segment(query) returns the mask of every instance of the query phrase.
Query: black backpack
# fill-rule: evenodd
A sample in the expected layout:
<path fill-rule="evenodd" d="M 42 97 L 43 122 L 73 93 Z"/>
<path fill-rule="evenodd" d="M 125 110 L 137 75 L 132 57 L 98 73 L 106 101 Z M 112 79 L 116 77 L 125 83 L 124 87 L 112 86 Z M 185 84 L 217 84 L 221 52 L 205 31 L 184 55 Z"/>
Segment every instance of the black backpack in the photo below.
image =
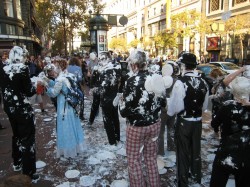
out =
<path fill-rule="evenodd" d="M 67 88 L 68 90 L 67 94 L 64 94 L 65 98 L 65 99 L 70 106 L 74 109 L 76 115 L 79 116 L 80 107 L 82 107 L 82 103 L 84 102 L 84 95 L 79 84 L 77 84 L 77 82 L 70 77 L 65 77 L 69 80 L 71 87 L 72 88 Z M 66 103 L 65 101 L 64 110 L 65 110 Z M 63 118 L 64 120 L 64 116 L 63 114 Z"/>

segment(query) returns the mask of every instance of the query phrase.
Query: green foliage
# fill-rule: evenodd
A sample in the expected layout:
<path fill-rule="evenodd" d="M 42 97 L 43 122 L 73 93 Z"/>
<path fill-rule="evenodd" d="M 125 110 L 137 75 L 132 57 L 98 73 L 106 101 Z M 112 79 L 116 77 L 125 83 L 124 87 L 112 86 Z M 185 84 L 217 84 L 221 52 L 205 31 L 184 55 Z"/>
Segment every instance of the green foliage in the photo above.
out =
<path fill-rule="evenodd" d="M 228 32 L 233 31 L 235 35 L 243 35 L 249 33 L 250 33 L 250 13 L 247 14 L 239 15 L 229 18 L 225 23 L 225 32 Z M 241 32 L 244 30 L 246 32 Z"/>
<path fill-rule="evenodd" d="M 43 32 L 47 35 L 49 39 L 57 40 L 61 40 L 63 35 L 59 36 L 55 33 L 58 29 L 65 26 L 67 37 L 67 39 L 74 35 L 73 29 L 79 29 L 83 27 L 88 27 L 88 21 L 90 17 L 89 12 L 88 13 L 90 6 L 93 10 L 93 12 L 101 11 L 104 7 L 104 5 L 100 5 L 97 0 L 44 0 L 42 1 L 37 1 L 36 6 L 36 17 L 39 24 L 43 28 Z"/>
<path fill-rule="evenodd" d="M 52 49 L 54 53 L 61 53 L 62 50 L 63 52 L 64 45 L 63 36 L 62 38 L 63 34 L 63 30 L 64 29 L 60 28 L 56 30 L 54 34 L 55 38 L 57 38 L 57 39 L 53 41 L 55 41 L 52 45 Z"/>
<path fill-rule="evenodd" d="M 210 23 L 211 24 L 212 22 L 208 20 L 207 20 L 205 16 L 195 10 L 190 10 L 192 11 L 185 11 L 171 16 L 171 25 L 173 33 L 175 36 L 179 36 L 183 37 L 192 36 L 194 32 L 203 33 L 211 33 Z"/>
<path fill-rule="evenodd" d="M 128 45 L 131 47 L 136 48 L 137 48 L 137 46 L 140 41 L 137 39 L 132 40 Z"/>
<path fill-rule="evenodd" d="M 115 50 L 122 51 L 126 51 L 127 49 L 127 43 L 125 38 L 112 38 L 108 45 L 109 45 L 109 48 Z"/>
<path fill-rule="evenodd" d="M 154 37 L 154 40 L 156 44 L 156 46 L 165 47 L 173 47 L 177 46 L 176 42 L 176 38 L 172 33 L 168 33 L 165 31 L 160 31 L 162 32 L 158 32 Z"/>

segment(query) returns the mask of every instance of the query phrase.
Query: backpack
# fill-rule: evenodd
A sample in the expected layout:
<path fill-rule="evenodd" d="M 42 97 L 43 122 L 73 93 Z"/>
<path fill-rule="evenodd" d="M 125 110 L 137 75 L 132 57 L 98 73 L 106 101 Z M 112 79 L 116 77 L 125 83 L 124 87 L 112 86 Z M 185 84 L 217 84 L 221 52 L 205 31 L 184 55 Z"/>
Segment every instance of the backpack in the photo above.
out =
<path fill-rule="evenodd" d="M 82 103 L 84 102 L 84 95 L 81 89 L 79 84 L 77 84 L 77 82 L 70 77 L 66 77 L 70 83 L 71 87 L 72 88 L 67 88 L 68 90 L 67 94 L 64 94 L 65 98 L 66 101 L 64 106 L 64 112 L 65 110 L 66 102 L 74 109 L 76 115 L 79 116 L 80 107 L 82 107 Z M 63 114 L 63 118 L 64 120 L 64 116 Z"/>

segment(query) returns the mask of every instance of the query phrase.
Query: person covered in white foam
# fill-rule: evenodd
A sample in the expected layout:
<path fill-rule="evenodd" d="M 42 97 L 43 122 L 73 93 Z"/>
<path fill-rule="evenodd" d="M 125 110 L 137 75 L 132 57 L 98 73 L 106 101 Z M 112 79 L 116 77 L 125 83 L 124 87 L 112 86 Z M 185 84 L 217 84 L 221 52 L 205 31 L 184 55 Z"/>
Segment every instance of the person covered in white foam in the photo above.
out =
<path fill-rule="evenodd" d="M 210 183 L 210 187 L 225 187 L 230 175 L 233 174 L 235 179 L 235 187 L 241 187 L 249 185 L 250 172 L 249 174 L 250 166 L 250 107 L 249 97 L 250 95 L 250 80 L 245 77 L 236 77 L 229 85 L 231 89 L 234 99 L 225 101 L 220 108 L 217 113 L 215 117 L 211 122 L 211 124 L 215 131 L 217 132 L 220 126 L 221 132 L 221 137 L 220 144 L 218 149 L 214 160 Z"/>
<path fill-rule="evenodd" d="M 176 151 L 176 148 L 174 140 L 174 125 L 176 117 L 176 115 L 171 116 L 167 115 L 167 107 L 162 107 L 160 116 L 161 118 L 161 127 L 159 137 L 158 151 L 158 155 L 164 156 L 165 154 L 165 142 L 164 140 L 165 128 L 167 125 L 167 150 L 170 151 Z M 164 66 L 162 68 L 162 76 L 165 77 L 169 76 L 172 77 L 173 81 L 172 82 L 172 86 L 166 89 L 165 91 L 167 103 L 168 105 L 168 99 L 169 99 L 172 92 L 173 84 L 176 82 L 177 78 L 180 74 L 180 70 L 178 64 L 173 61 L 166 61 Z"/>
<path fill-rule="evenodd" d="M 22 173 L 29 176 L 33 180 L 39 179 L 39 175 L 35 174 L 36 172 L 36 162 L 35 133 L 34 114 L 33 109 L 29 101 L 29 97 L 33 96 L 36 92 L 36 87 L 32 83 L 29 74 L 29 70 L 28 66 L 24 64 L 28 52 L 25 47 L 14 46 L 9 53 L 9 57 L 8 62 L 1 70 L 0 74 L 2 79 L 1 84 L 3 96 L 4 110 L 8 116 L 13 132 L 12 143 L 12 147 L 13 167 L 14 171 L 18 171 L 22 170 Z"/>
<path fill-rule="evenodd" d="M 57 77 L 53 80 L 49 79 L 45 76 L 43 81 L 46 86 L 46 94 L 50 97 L 57 98 L 57 117 L 56 124 L 57 122 L 56 128 L 57 136 L 56 147 L 57 145 L 56 154 L 57 159 L 61 157 L 68 158 L 74 158 L 80 155 L 86 150 L 86 146 L 84 138 L 84 134 L 83 130 L 81 126 L 81 122 L 76 110 L 67 101 L 66 97 L 72 85 L 68 78 L 73 81 L 77 82 L 77 78 L 73 74 L 68 72 L 67 69 L 68 65 L 66 59 L 60 59 L 56 61 L 56 69 L 50 69 L 56 72 Z"/>
<path fill-rule="evenodd" d="M 100 66 L 98 69 L 99 73 L 99 77 L 100 83 L 99 82 L 100 100 L 100 105 L 102 108 L 104 127 L 106 131 L 108 139 L 108 141 L 111 146 L 115 146 L 114 149 L 116 148 L 120 141 L 120 124 L 118 112 L 118 106 L 114 106 L 113 103 L 114 98 L 116 97 L 119 90 L 119 86 L 121 77 L 121 65 L 116 63 L 114 64 L 112 60 L 111 56 L 109 52 L 103 52 L 99 54 L 100 61 L 99 62 Z"/>
<path fill-rule="evenodd" d="M 175 83 L 173 87 L 172 93 L 168 101 L 168 107 L 167 114 L 170 116 L 177 115 L 175 126 L 175 131 L 177 154 L 176 153 L 177 165 L 177 180 L 178 186 L 183 187 L 187 187 L 188 183 L 189 171 L 191 171 L 191 176 L 194 182 L 201 184 L 201 145 L 202 119 L 202 112 L 207 109 L 208 97 L 209 93 L 208 86 L 206 82 L 195 70 L 197 63 L 196 57 L 194 54 L 185 52 L 181 54 L 178 62 L 181 66 L 182 74 Z"/>
<path fill-rule="evenodd" d="M 141 49 L 133 50 L 127 60 L 132 71 L 131 76 L 127 79 L 119 106 L 121 116 L 127 119 L 126 140 L 126 150 L 128 161 L 128 169 L 130 184 L 131 187 L 140 186 L 149 186 L 160 187 L 160 179 L 157 166 L 157 149 L 158 141 L 157 141 L 160 129 L 160 121 L 159 114 L 161 106 L 165 106 L 165 101 L 164 97 L 165 85 L 172 85 L 167 81 L 165 81 L 161 75 L 149 73 L 147 69 L 147 57 L 145 52 Z M 143 174 L 142 161 L 147 166 L 147 182 Z M 143 156 L 144 161 L 141 160 Z"/>

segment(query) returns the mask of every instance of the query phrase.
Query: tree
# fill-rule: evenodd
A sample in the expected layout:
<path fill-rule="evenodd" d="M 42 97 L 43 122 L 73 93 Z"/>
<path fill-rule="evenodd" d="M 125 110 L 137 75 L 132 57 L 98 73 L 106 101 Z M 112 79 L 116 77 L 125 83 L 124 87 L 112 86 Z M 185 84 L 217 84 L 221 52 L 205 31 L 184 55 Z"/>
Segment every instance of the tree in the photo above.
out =
<path fill-rule="evenodd" d="M 61 37 L 63 34 L 63 29 L 61 26 L 60 28 L 56 30 L 54 34 L 54 38 L 56 38 L 54 41 L 53 39 L 54 43 L 53 42 L 52 47 L 53 53 L 57 54 L 62 52 L 64 49 L 64 42 L 62 37 Z"/>
<path fill-rule="evenodd" d="M 244 57 L 244 40 L 246 35 L 250 33 L 250 13 L 247 14 L 239 15 L 229 18 L 225 23 L 225 32 L 230 34 L 232 38 L 233 42 L 232 45 L 235 45 L 236 41 L 235 43 L 236 38 L 238 38 L 240 42 L 240 58 L 243 59 Z M 234 51 L 232 51 L 232 55 L 235 57 Z M 231 48 L 234 49 L 234 46 Z"/>
<path fill-rule="evenodd" d="M 133 48 L 137 48 L 138 43 L 139 43 L 141 42 L 137 39 L 135 39 L 131 41 L 128 45 Z"/>
<path fill-rule="evenodd" d="M 123 51 L 123 52 L 127 51 L 127 43 L 125 38 L 112 38 L 108 45 L 109 45 L 109 48 L 115 51 L 117 50 L 119 51 Z"/>
<path fill-rule="evenodd" d="M 176 41 L 176 39 L 172 33 L 168 33 L 165 31 L 161 31 L 157 33 L 154 37 L 155 45 L 161 47 L 162 47 L 164 52 L 166 51 L 166 48 L 169 48 L 177 46 Z"/>
<path fill-rule="evenodd" d="M 37 1 L 37 7 L 36 16 L 40 25 L 44 28 L 44 32 L 48 34 L 47 35 L 49 39 L 56 39 L 54 33 L 59 27 L 63 27 L 65 33 L 63 33 L 65 53 L 67 53 L 67 42 L 69 38 L 71 40 L 74 35 L 73 31 L 77 29 L 81 29 L 83 26 L 88 27 L 88 21 L 90 17 L 88 10 L 90 7 L 96 12 L 100 12 L 104 7 L 104 5 L 100 5 L 97 0 L 83 0 L 85 1 L 79 0 L 49 0 L 47 1 Z"/>
<path fill-rule="evenodd" d="M 209 34 L 212 33 L 211 27 L 210 26 L 212 23 L 212 21 L 208 20 L 206 17 L 206 15 L 196 11 L 197 10 L 192 10 L 188 11 L 185 11 L 171 16 L 171 31 L 175 37 L 180 37 L 181 39 L 185 37 L 189 37 L 190 41 L 191 41 L 193 37 L 197 34 L 200 34 L 200 38 L 204 38 L 205 34 Z M 200 48 L 201 50 L 202 41 L 201 39 L 200 42 Z"/>

